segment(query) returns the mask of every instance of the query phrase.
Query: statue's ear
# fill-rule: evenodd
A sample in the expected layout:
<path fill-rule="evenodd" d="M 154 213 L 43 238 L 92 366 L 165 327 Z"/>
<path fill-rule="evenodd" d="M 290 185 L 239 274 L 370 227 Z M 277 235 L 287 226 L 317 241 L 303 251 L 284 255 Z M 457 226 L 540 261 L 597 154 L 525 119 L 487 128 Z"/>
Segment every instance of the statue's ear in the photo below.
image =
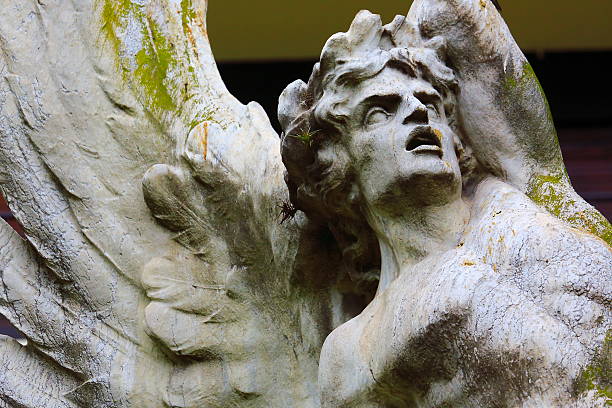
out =
<path fill-rule="evenodd" d="M 308 107 L 304 105 L 306 99 L 307 85 L 301 80 L 296 80 L 287 86 L 281 94 L 279 98 L 278 113 L 278 119 L 283 131 L 285 131 L 290 128 L 292 124 Z"/>

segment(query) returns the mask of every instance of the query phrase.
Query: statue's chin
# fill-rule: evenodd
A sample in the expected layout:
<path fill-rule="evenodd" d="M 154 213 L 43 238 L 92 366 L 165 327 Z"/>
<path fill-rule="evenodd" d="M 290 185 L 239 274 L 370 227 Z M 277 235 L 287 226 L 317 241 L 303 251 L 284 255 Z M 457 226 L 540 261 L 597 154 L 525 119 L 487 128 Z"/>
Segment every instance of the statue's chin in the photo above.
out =
<path fill-rule="evenodd" d="M 398 173 L 396 177 L 386 183 L 379 183 L 375 189 L 370 190 L 371 203 L 379 210 L 400 216 L 406 209 L 436 205 L 443 205 L 459 198 L 461 194 L 461 175 L 441 161 L 442 165 L 438 166 L 429 166 L 404 174 Z"/>

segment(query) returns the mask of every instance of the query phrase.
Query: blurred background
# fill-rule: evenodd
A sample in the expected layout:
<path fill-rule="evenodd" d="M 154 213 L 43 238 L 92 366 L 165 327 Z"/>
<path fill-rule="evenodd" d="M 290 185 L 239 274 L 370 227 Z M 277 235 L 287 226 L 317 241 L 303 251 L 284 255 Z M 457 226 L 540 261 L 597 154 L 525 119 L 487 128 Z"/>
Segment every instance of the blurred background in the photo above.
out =
<path fill-rule="evenodd" d="M 545 91 L 557 126 L 559 140 L 569 175 L 576 190 L 610 220 L 612 216 L 612 49 L 612 0 L 498 0 L 502 7 L 502 14 L 515 38 L 527 56 Z M 286 85 L 296 79 L 307 80 L 324 43 L 333 33 L 346 30 L 358 10 L 367 9 L 381 15 L 385 24 L 398 14 L 405 14 L 412 3 L 408 0 L 316 0 L 304 1 L 260 0 L 209 0 L 208 31 L 221 74 L 230 91 L 242 102 L 256 101 L 263 105 L 277 131 L 276 111 L 277 99 Z M 20 226 L 0 197 L 0 215 L 21 233 Z M 0 315 L 0 334 L 19 336 L 18 332 Z"/>

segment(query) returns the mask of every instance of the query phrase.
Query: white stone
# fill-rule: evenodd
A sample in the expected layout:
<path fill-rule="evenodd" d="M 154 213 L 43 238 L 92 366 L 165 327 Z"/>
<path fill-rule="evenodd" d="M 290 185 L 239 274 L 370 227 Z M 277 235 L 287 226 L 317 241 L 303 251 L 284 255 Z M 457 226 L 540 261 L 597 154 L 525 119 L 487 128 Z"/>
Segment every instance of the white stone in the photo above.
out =
<path fill-rule="evenodd" d="M 279 139 L 259 104 L 241 105 L 226 89 L 215 66 L 206 31 L 206 1 L 0 0 L 0 187 L 27 235 L 24 241 L 5 224 L 0 224 L 0 312 L 26 335 L 26 345 L 4 337 L 0 342 L 0 407 L 391 407 L 603 406 L 601 369 L 609 361 L 611 225 L 574 192 L 566 175 L 546 101 L 536 79 L 497 10 L 486 0 L 415 0 L 409 14 L 384 27 L 377 16 L 361 11 L 348 32 L 330 38 L 308 84 L 296 80 L 281 96 L 278 117 L 285 131 Z"/>

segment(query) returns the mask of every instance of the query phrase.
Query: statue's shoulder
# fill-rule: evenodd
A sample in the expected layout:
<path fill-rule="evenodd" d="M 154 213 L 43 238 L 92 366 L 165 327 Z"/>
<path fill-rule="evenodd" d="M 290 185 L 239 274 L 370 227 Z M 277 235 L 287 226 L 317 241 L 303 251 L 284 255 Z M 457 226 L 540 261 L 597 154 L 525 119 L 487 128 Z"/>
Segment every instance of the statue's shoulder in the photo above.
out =
<path fill-rule="evenodd" d="M 465 235 L 465 245 L 477 254 L 483 262 L 490 265 L 498 273 L 527 293 L 534 300 L 539 299 L 547 308 L 556 309 L 562 298 L 562 309 L 577 302 L 588 302 L 596 309 L 606 309 L 606 305 L 612 298 L 609 282 L 612 278 L 612 250 L 606 242 L 590 233 L 571 227 L 535 204 L 523 193 L 511 186 L 498 180 L 489 180 L 475 193 L 472 219 Z M 576 328 L 582 323 L 576 322 Z"/>
<path fill-rule="evenodd" d="M 488 246 L 493 245 L 494 241 L 502 246 L 523 252 L 530 251 L 540 257 L 548 254 L 557 258 L 567 258 L 567 260 L 581 261 L 584 256 L 607 259 L 608 265 L 612 258 L 612 250 L 606 242 L 594 235 L 586 231 L 574 228 L 537 205 L 524 193 L 507 183 L 495 178 L 490 178 L 481 183 L 476 189 L 473 199 L 471 220 L 466 233 L 467 240 L 477 241 Z"/>

